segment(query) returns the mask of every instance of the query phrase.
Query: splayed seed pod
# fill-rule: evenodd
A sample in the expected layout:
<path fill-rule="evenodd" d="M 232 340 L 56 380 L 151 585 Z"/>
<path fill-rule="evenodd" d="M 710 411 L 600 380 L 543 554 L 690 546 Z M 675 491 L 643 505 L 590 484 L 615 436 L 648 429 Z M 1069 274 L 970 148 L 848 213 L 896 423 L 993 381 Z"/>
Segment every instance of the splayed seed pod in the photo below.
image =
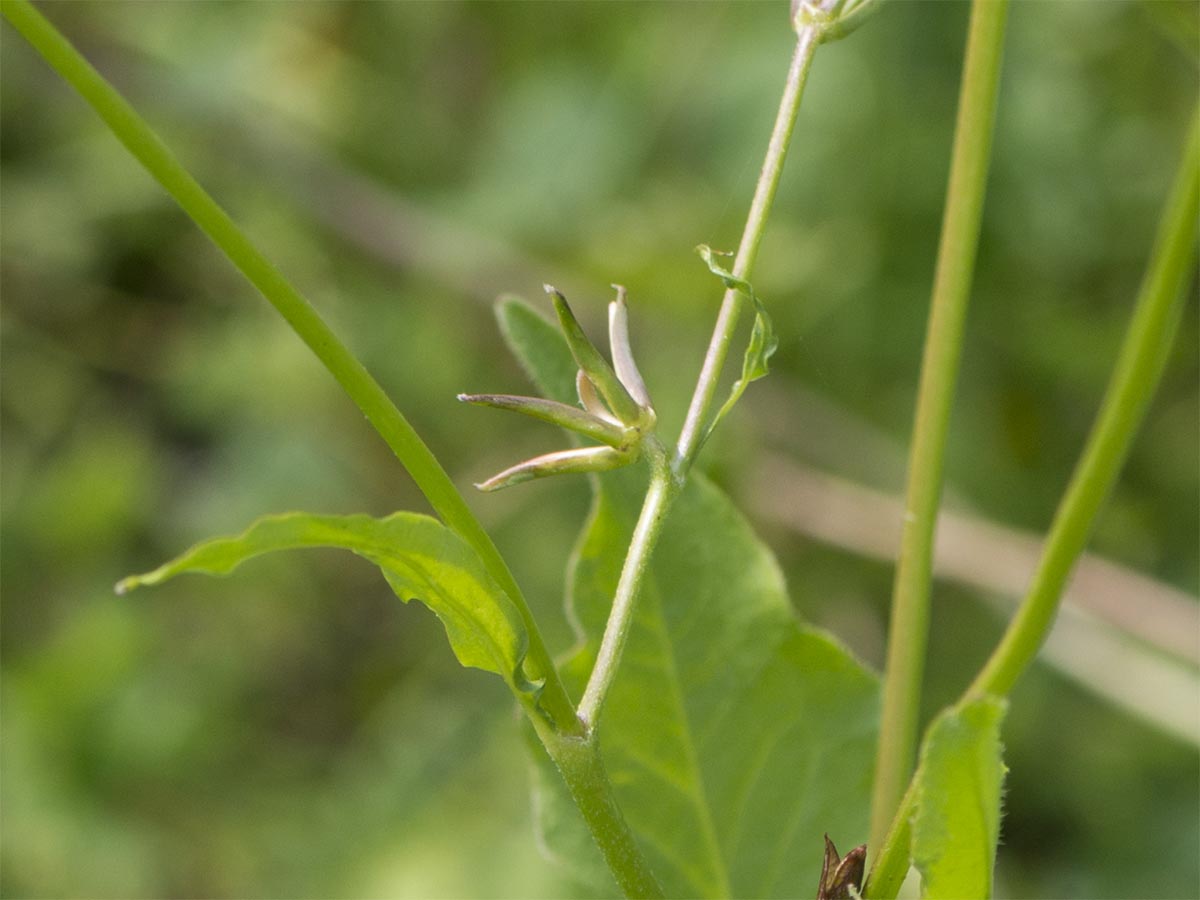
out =
<path fill-rule="evenodd" d="M 638 448 L 621 449 L 608 446 L 577 448 L 553 452 L 529 459 L 503 471 L 483 482 L 475 485 L 479 490 L 487 492 L 498 490 L 535 479 L 561 474 L 606 471 L 620 467 L 634 461 L 638 455 Z"/>
<path fill-rule="evenodd" d="M 600 352 L 585 334 L 562 294 L 555 288 L 548 284 L 543 287 L 551 295 L 564 336 L 578 365 L 595 386 L 615 416 L 626 424 L 635 424 L 641 417 L 641 409 L 617 376 L 613 369 Z"/>
<path fill-rule="evenodd" d="M 826 833 L 825 842 L 824 858 L 816 900 L 850 900 L 860 895 L 864 874 L 866 855 L 866 845 L 861 845 L 848 852 L 844 858 L 840 857 L 834 844 Z"/>
<path fill-rule="evenodd" d="M 621 424 L 603 402 L 599 396 L 593 383 L 583 371 L 579 370 L 576 377 L 576 388 L 581 403 L 588 412 L 599 418 L 617 425 Z"/>
<path fill-rule="evenodd" d="M 637 404 L 644 410 L 653 410 L 646 386 L 633 357 L 629 336 L 628 315 L 626 300 L 626 288 L 620 285 L 613 285 L 617 293 L 616 299 L 609 304 L 609 323 L 610 343 L 614 369 L 618 378 Z"/>
<path fill-rule="evenodd" d="M 633 437 L 627 429 L 607 416 L 603 418 L 590 412 L 557 401 L 541 398 L 499 394 L 459 394 L 457 399 L 463 402 L 521 413 L 565 428 L 613 447 L 620 447 L 629 444 Z"/>
<path fill-rule="evenodd" d="M 517 412 L 560 426 L 606 445 L 569 449 L 541 455 L 515 465 L 476 485 L 482 491 L 493 491 L 538 478 L 567 473 L 604 471 L 630 464 L 640 457 L 645 438 L 652 433 L 656 419 L 646 388 L 634 362 L 630 346 L 624 288 L 617 286 L 618 296 L 609 309 L 610 339 L 614 361 L 611 366 L 583 331 L 562 294 L 550 285 L 544 286 L 552 297 L 563 334 L 577 366 L 576 386 L 583 409 L 554 400 L 505 394 L 459 394 L 460 401 Z"/>

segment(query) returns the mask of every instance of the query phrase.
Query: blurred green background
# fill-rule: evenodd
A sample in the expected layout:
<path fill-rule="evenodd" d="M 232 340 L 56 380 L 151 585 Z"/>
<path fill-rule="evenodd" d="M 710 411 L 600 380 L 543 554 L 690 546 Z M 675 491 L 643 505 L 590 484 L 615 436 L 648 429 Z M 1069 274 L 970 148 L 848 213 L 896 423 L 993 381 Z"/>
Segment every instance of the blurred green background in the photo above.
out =
<path fill-rule="evenodd" d="M 289 330 L 9 26 L 0 27 L 2 211 L 2 823 L 0 890 L 7 897 L 555 897 L 580 890 L 537 856 L 518 724 L 500 680 L 457 668 L 434 618 L 416 605 L 401 607 L 370 565 L 333 552 L 263 559 L 224 581 L 190 578 L 119 600 L 110 585 L 211 534 L 233 532 L 266 511 L 373 512 L 426 506 L 388 451 Z M 596 333 L 613 280 L 629 285 L 638 353 L 667 434 L 676 434 L 720 295 L 692 246 L 735 247 L 789 59 L 786 3 L 54 3 L 43 9 L 146 116 L 192 170 L 361 355 L 464 488 L 516 460 L 562 443 L 550 428 L 454 403 L 455 392 L 527 390 L 499 340 L 488 305 L 505 290 L 542 302 L 541 281 L 558 283 Z M 881 658 L 891 566 L 798 534 L 759 508 L 754 482 L 779 457 L 889 493 L 899 491 L 944 190 L 967 10 L 961 3 L 891 2 L 857 34 L 819 51 L 755 280 L 782 337 L 771 378 L 755 385 L 706 454 L 705 464 L 743 503 L 782 558 L 799 615 L 831 627 L 876 666 Z M 948 460 L 948 498 L 991 522 L 1043 532 L 1081 446 L 1121 338 L 1197 91 L 1195 3 L 1025 2 L 1012 7 L 990 189 Z M 1004 897 L 1200 897 L 1200 764 L 1195 741 L 1169 734 L 1044 664 L 1019 685 L 1006 729 L 1009 777 L 997 892 Z M 1161 389 L 1092 543 L 1095 552 L 1152 578 L 1196 611 L 1198 527 L 1197 309 L 1191 301 Z M 563 565 L 588 504 L 583 479 L 559 479 L 471 500 L 524 583 L 554 649 L 572 642 L 561 608 Z M 926 697 L 928 713 L 955 696 L 1000 633 L 1002 619 L 973 589 L 937 583 Z M 1200 696 L 1174 698 L 1200 717 Z"/>

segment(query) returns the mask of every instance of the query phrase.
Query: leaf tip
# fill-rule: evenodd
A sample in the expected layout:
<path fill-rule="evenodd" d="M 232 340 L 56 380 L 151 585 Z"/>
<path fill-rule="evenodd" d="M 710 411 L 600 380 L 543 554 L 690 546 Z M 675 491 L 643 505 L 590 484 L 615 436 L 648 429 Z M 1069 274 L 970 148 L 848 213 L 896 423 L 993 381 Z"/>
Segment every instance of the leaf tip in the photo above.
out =
<path fill-rule="evenodd" d="M 730 251 L 724 251 L 716 250 L 706 243 L 700 243 L 694 247 L 694 251 L 704 259 L 710 261 L 712 257 L 721 256 L 727 257 L 735 255 Z"/>

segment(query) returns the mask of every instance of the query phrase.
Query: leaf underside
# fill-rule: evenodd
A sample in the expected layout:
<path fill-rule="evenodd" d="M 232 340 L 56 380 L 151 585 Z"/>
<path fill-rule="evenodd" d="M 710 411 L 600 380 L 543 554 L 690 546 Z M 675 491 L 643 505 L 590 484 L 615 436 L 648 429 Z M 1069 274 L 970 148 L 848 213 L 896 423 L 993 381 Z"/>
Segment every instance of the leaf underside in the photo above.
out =
<path fill-rule="evenodd" d="M 473 550 L 452 531 L 431 517 L 405 511 L 380 519 L 364 515 L 328 516 L 292 513 L 262 517 L 240 535 L 204 541 L 152 572 L 124 579 L 117 587 L 119 594 L 140 586 L 155 585 L 187 571 L 223 576 L 251 558 L 275 551 L 312 547 L 333 547 L 349 550 L 377 565 L 397 596 L 404 601 L 419 599 L 440 618 L 457 658 L 464 665 L 498 673 L 517 691 L 537 690 L 523 677 L 522 668 L 528 638 L 517 608 L 491 577 Z"/>
<path fill-rule="evenodd" d="M 1004 700 L 989 695 L 943 712 L 931 726 L 922 749 L 916 809 L 913 821 L 913 859 L 924 881 L 923 896 L 929 898 L 991 897 L 998 835 L 1003 781 L 1006 769 L 1001 760 L 1000 726 L 1007 706 Z"/>
<path fill-rule="evenodd" d="M 723 494 L 701 477 L 695 475 L 672 509 L 647 574 L 620 667 L 597 728 L 615 794 L 669 897 L 810 896 L 817 891 L 825 832 L 851 846 L 865 840 L 878 712 L 878 680 L 829 636 L 797 623 L 776 561 Z M 645 486 L 643 473 L 634 468 L 598 478 L 593 510 L 571 564 L 568 611 L 582 641 L 564 668 L 569 688 L 578 694 L 592 665 Z M 557 775 L 540 752 L 535 801 L 544 843 L 557 859 L 573 861 L 576 875 L 600 894 L 614 892 Z M 539 378 L 539 371 L 554 372 L 565 350 L 523 310 L 517 316 L 500 310 L 506 333 L 521 332 L 516 348 L 537 347 L 521 360 L 551 397 L 556 388 L 553 377 Z"/>

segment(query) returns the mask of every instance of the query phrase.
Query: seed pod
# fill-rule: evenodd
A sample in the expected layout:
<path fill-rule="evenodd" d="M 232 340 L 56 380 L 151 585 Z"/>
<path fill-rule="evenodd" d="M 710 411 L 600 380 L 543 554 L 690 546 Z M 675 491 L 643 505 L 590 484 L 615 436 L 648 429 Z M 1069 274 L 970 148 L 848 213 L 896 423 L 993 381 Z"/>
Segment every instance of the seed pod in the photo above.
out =
<path fill-rule="evenodd" d="M 549 453 L 523 461 L 476 485 L 482 491 L 493 491 L 538 478 L 564 473 L 605 471 L 632 463 L 639 458 L 645 439 L 653 432 L 656 417 L 643 381 L 634 362 L 630 347 L 624 287 L 617 287 L 618 296 L 610 306 L 610 339 L 614 362 L 611 366 L 586 336 L 560 292 L 546 284 L 546 291 L 552 295 L 561 328 L 577 366 L 576 386 L 582 408 L 549 399 L 502 394 L 458 394 L 459 401 L 517 412 L 560 426 L 606 445 L 575 448 Z"/>
<path fill-rule="evenodd" d="M 608 417 L 602 417 L 574 406 L 543 398 L 498 394 L 459 394 L 458 399 L 463 402 L 518 412 L 565 428 L 613 447 L 627 446 L 634 437 L 629 430 Z"/>
<path fill-rule="evenodd" d="M 613 369 L 583 331 L 561 292 L 547 283 L 543 288 L 551 295 L 562 330 L 572 353 L 580 368 L 596 387 L 610 409 L 621 422 L 634 425 L 641 417 L 641 409 L 617 376 Z"/>
<path fill-rule="evenodd" d="M 609 321 L 610 343 L 614 369 L 618 378 L 637 404 L 645 411 L 652 411 L 652 405 L 644 382 L 634 360 L 629 338 L 628 313 L 625 301 L 626 289 L 620 285 L 613 285 L 617 292 L 617 298 L 609 304 Z"/>
<path fill-rule="evenodd" d="M 637 448 L 625 449 L 610 447 L 585 447 L 553 452 L 529 459 L 499 473 L 486 481 L 475 485 L 480 491 L 490 492 L 539 478 L 568 473 L 606 471 L 623 466 L 636 459 L 638 454 Z"/>
<path fill-rule="evenodd" d="M 816 900 L 850 900 L 860 895 L 864 875 L 866 856 L 866 845 L 861 845 L 848 852 L 844 858 L 840 858 L 834 844 L 826 833 L 823 865 Z"/>

